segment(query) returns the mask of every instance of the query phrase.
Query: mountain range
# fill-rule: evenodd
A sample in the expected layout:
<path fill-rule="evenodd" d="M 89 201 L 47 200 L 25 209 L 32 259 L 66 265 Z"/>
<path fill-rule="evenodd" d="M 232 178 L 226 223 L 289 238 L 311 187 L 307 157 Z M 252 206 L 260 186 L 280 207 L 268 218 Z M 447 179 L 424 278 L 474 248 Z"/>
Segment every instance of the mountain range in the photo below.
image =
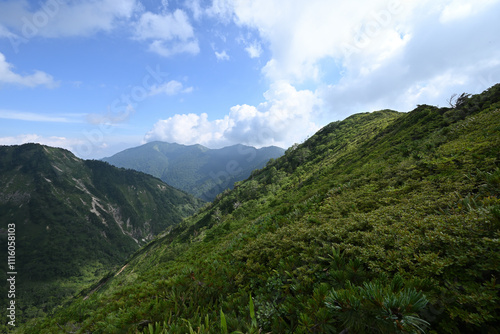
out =
<path fill-rule="evenodd" d="M 359 114 L 328 124 L 303 143 L 288 148 L 283 156 L 272 160 L 189 217 L 158 235 L 105 276 L 83 289 L 64 305 L 45 315 L 41 314 L 16 329 L 20 333 L 426 333 L 497 333 L 500 326 L 500 196 L 500 83 L 477 95 L 462 94 L 449 109 L 421 104 L 408 113 L 385 110 Z M 45 174 L 38 178 L 43 185 L 56 178 Z"/>
<path fill-rule="evenodd" d="M 6 270 L 7 261 L 2 261 L 2 273 L 16 271 L 20 273 L 17 283 L 17 302 L 28 317 L 45 312 L 61 302 L 65 297 L 73 295 L 81 286 L 99 278 L 115 265 L 122 263 L 131 254 L 170 226 L 177 224 L 197 210 L 204 202 L 184 192 L 176 189 L 149 175 L 130 170 L 119 169 L 101 161 L 79 159 L 66 150 L 34 144 L 27 144 L 19 146 L 0 146 L 0 241 L 2 249 L 7 249 L 7 235 L 11 225 L 15 230 L 15 270 Z M 1 290 L 2 305 L 8 292 Z"/>
<path fill-rule="evenodd" d="M 125 150 L 103 160 L 115 166 L 137 170 L 152 175 L 161 179 L 166 183 L 172 186 L 185 191 L 197 197 L 207 201 L 212 201 L 219 193 L 231 188 L 235 182 L 248 178 L 253 170 L 263 168 L 269 160 L 282 156 L 285 150 L 274 146 L 257 149 L 253 147 L 242 145 L 236 145 L 218 149 L 210 149 L 201 145 L 185 145 L 155 141 L 133 148 Z"/>

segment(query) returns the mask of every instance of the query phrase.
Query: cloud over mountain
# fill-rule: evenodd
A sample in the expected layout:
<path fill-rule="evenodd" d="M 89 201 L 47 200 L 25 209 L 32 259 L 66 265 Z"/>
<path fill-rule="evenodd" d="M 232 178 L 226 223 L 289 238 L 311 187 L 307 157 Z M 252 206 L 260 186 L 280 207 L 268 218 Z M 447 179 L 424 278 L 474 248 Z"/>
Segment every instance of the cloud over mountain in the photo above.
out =
<path fill-rule="evenodd" d="M 237 2 L 218 0 L 203 8 L 200 1 L 189 1 L 189 7 L 198 16 L 218 17 L 224 22 L 232 21 L 238 26 L 254 30 L 269 48 L 271 55 L 261 70 L 270 85 L 263 102 L 257 106 L 234 105 L 225 117 L 211 122 L 204 116 L 177 115 L 159 123 L 145 137 L 156 136 L 162 139 L 162 125 L 175 130 L 177 121 L 190 119 L 194 124 L 189 139 L 169 133 L 167 137 L 188 140 L 202 139 L 211 142 L 245 139 L 253 144 L 258 144 L 265 136 L 270 144 L 289 138 L 285 146 L 292 144 L 299 137 L 296 133 L 307 133 L 333 119 L 345 118 L 352 113 L 386 108 L 407 111 L 423 100 L 439 105 L 446 104 L 446 98 L 456 92 L 466 91 L 472 93 L 480 92 L 500 79 L 500 51 L 495 47 L 500 23 L 494 16 L 500 7 L 499 0 L 484 0 L 472 3 L 464 0 L 420 1 L 386 1 L 380 0 L 356 2 L 314 0 L 305 2 L 298 0 L 285 2 L 274 0 L 260 0 L 248 2 Z M 314 109 L 309 103 L 297 105 L 293 112 L 276 112 L 277 105 L 282 110 L 290 105 L 288 94 L 273 94 L 277 88 L 286 86 L 296 93 L 307 91 L 315 97 Z M 242 44 L 251 57 L 261 56 L 260 42 Z M 271 121 L 278 113 L 281 124 L 293 125 L 281 127 Z M 197 135 L 201 129 L 211 129 L 210 134 Z M 266 132 L 266 136 L 259 135 L 249 136 L 250 131 L 255 134 Z M 308 90 L 296 88 L 304 85 Z M 488 28 L 484 28 L 484 22 L 488 22 Z"/>
<path fill-rule="evenodd" d="M 314 93 L 308 90 L 297 91 L 294 87 L 285 82 L 276 82 L 264 95 L 266 101 L 257 106 L 239 105 L 232 107 L 228 115 L 221 119 L 209 120 L 207 113 L 199 114 L 178 114 L 157 122 L 144 138 L 146 142 L 157 140 L 187 144 L 193 144 L 197 143 L 211 147 L 220 147 L 238 143 L 242 143 L 259 147 L 269 145 L 286 146 L 291 140 L 300 141 L 307 134 L 318 129 L 311 119 L 313 114 L 317 111 L 321 103 Z"/>

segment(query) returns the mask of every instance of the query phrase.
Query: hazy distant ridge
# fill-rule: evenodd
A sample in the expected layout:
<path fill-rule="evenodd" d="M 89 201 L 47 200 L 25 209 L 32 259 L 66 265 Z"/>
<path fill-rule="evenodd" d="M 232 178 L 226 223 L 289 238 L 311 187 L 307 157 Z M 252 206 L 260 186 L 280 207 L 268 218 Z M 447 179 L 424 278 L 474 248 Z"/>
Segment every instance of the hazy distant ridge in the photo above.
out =
<path fill-rule="evenodd" d="M 128 168 L 144 172 L 159 178 L 168 184 L 205 200 L 212 201 L 216 195 L 228 188 L 232 188 L 234 183 L 248 178 L 253 170 L 263 168 L 269 160 L 277 158 L 284 154 L 284 149 L 274 146 L 257 149 L 253 147 L 242 145 L 236 145 L 218 149 L 210 149 L 201 145 L 185 145 L 155 141 L 133 148 L 125 150 L 102 160 L 118 167 Z"/>

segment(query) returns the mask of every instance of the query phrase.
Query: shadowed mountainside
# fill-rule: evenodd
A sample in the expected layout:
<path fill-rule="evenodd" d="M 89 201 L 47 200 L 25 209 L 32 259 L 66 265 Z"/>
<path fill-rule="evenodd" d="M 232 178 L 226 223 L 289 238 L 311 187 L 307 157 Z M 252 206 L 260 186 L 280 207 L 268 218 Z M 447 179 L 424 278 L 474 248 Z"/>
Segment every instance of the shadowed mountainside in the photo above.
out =
<path fill-rule="evenodd" d="M 16 297 L 19 320 L 46 312 L 86 284 L 100 277 L 115 265 L 122 263 L 128 256 L 168 227 L 180 223 L 184 217 L 194 213 L 203 203 L 188 194 L 168 186 L 160 180 L 145 174 L 129 170 L 121 170 L 101 161 L 87 161 L 76 158 L 70 151 L 34 144 L 19 146 L 0 146 L 0 242 L 3 249 L 7 248 L 7 226 L 15 223 L 16 253 L 15 270 L 19 272 Z M 0 298 L 6 298 L 7 294 L 4 290 Z M 2 269 L 7 264 L 2 260 Z"/>

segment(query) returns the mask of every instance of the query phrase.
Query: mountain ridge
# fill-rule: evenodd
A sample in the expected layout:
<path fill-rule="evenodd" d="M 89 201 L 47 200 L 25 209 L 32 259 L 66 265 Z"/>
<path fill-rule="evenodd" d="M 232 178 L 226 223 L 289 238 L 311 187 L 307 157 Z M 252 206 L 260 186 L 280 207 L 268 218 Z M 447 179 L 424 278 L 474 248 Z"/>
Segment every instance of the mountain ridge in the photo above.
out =
<path fill-rule="evenodd" d="M 273 146 L 257 149 L 253 147 L 239 144 L 217 149 L 210 149 L 199 144 L 190 145 L 156 141 L 122 151 L 110 157 L 101 159 L 118 167 L 134 169 L 141 171 L 162 179 L 166 183 L 190 193 L 195 196 L 211 202 L 220 192 L 232 187 L 234 182 L 240 181 L 248 177 L 253 170 L 264 167 L 269 159 L 281 156 L 285 151 L 281 148 Z"/>
<path fill-rule="evenodd" d="M 32 312 L 46 312 L 59 301 L 76 292 L 81 286 L 100 276 L 114 265 L 118 265 L 137 249 L 170 226 L 178 223 L 201 206 L 202 202 L 183 192 L 167 185 L 157 178 L 131 170 L 121 170 L 104 162 L 79 159 L 67 150 L 34 144 L 0 146 L 0 219 L 2 232 L 6 231 L 9 224 L 16 225 L 16 269 L 23 274 L 24 279 L 20 280 L 18 301 L 25 313 L 31 307 Z M 0 232 L 2 248 L 6 242 L 7 234 Z M 8 294 L 2 293 L 2 301 Z"/>

